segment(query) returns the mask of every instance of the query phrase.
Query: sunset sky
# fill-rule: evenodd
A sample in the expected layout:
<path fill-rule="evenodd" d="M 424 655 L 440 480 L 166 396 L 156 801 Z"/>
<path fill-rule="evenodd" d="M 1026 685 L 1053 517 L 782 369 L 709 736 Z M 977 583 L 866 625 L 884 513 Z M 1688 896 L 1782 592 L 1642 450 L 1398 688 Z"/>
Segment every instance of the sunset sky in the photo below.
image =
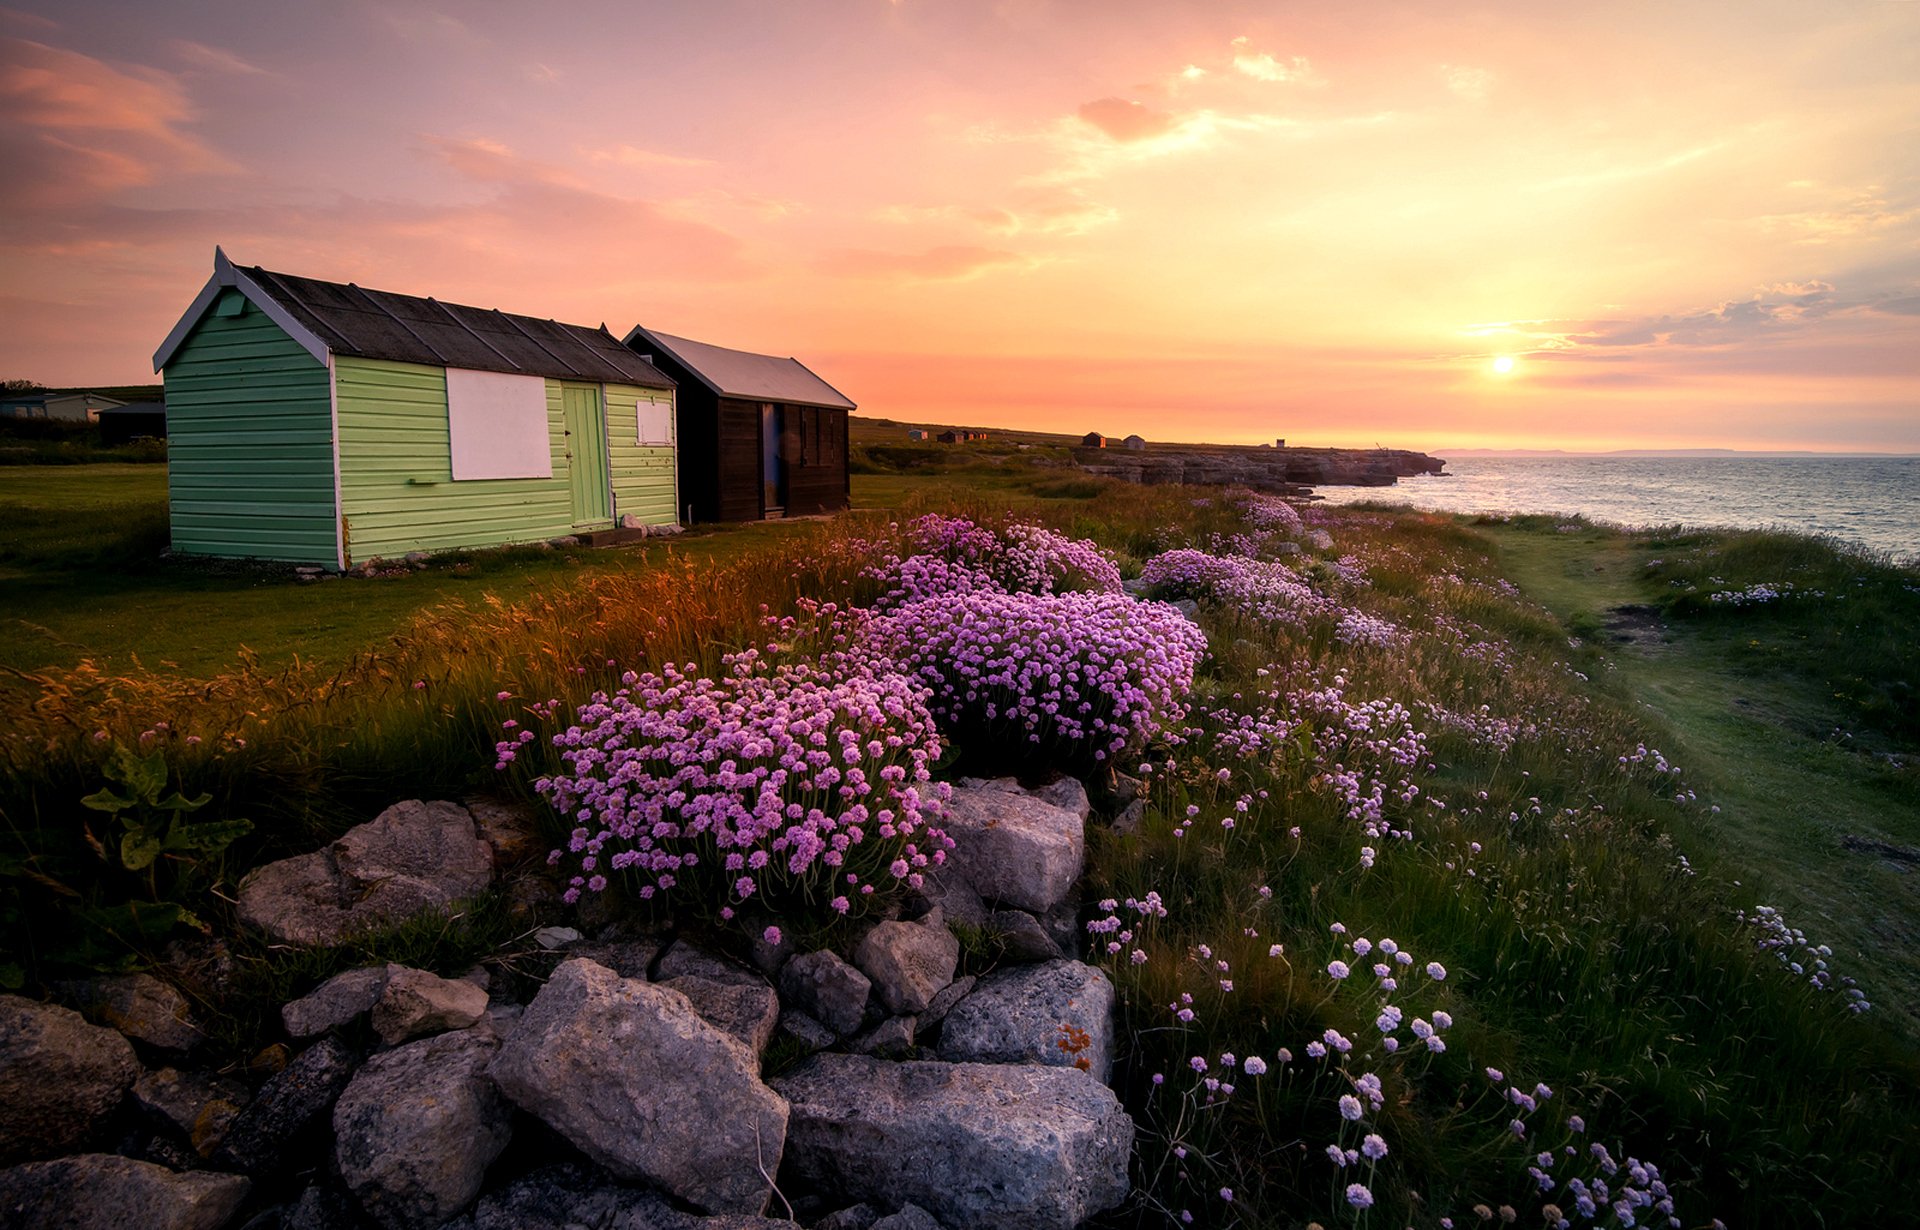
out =
<path fill-rule="evenodd" d="M 635 323 L 730 346 L 798 355 L 875 416 L 1167 439 L 1412 447 L 1721 447 L 1920 451 L 1920 4 L 1909 0 L 1707 0 L 1638 4 L 898 0 L 200 3 L 62 1 L 0 7 L 0 375 L 63 384 L 150 381 L 150 355 L 208 275 L 216 242 L 240 263 L 625 330 Z"/>

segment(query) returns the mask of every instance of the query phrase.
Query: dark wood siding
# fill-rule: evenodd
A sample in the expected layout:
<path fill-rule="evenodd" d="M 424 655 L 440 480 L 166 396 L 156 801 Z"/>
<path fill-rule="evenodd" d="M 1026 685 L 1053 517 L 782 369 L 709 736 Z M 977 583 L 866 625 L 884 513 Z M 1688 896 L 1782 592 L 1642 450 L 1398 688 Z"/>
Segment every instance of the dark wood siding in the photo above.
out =
<path fill-rule="evenodd" d="M 631 346 L 678 383 L 677 402 L 680 501 L 698 522 L 756 520 L 763 517 L 760 431 L 762 402 L 717 396 L 700 378 L 668 354 L 656 352 L 637 336 Z M 787 515 L 807 515 L 840 511 L 848 507 L 848 426 L 846 410 L 785 405 L 782 446 L 787 462 Z"/>

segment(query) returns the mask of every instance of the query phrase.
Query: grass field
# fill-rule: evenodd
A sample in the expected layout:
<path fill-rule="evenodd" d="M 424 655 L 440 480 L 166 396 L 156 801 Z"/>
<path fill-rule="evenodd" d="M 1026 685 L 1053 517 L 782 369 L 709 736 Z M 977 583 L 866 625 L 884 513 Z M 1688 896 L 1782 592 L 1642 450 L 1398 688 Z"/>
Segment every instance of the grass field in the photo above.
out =
<path fill-rule="evenodd" d="M 1090 832 L 1087 919 L 1102 922 L 1101 897 L 1163 902 L 1167 915 L 1125 913 L 1107 967 L 1120 991 L 1127 1044 L 1115 1081 L 1140 1125 L 1134 1205 L 1102 1224 L 1246 1226 L 1473 1223 L 1476 1202 L 1540 1225 L 1539 1151 L 1581 1148 L 1550 1167 L 1558 1201 L 1601 1172 L 1588 1141 L 1659 1164 L 1690 1225 L 1891 1224 L 1906 1214 L 1920 1123 L 1918 905 L 1902 857 L 1920 842 L 1914 718 L 1920 577 L 1829 546 L 1778 535 L 1619 532 L 1541 517 L 1482 522 L 1354 508 L 1310 511 L 1335 547 L 1272 549 L 1221 491 L 1093 484 L 1017 456 L 858 475 L 848 518 L 712 530 L 637 550 L 479 553 L 387 579 L 299 583 L 284 571 L 161 561 L 160 487 L 138 466 L 0 476 L 0 593 L 15 641 L 0 662 L 30 672 L 0 682 L 11 721 L 0 735 L 0 974 L 34 986 L 88 964 L 153 964 L 188 910 L 229 943 L 244 975 L 219 1001 L 190 985 L 239 1057 L 288 991 L 347 963 L 398 956 L 456 974 L 505 934 L 496 902 L 458 931 L 392 936 L 369 948 L 289 959 L 235 932 L 225 902 L 246 867 L 311 845 L 397 797 L 521 791 L 558 762 L 538 741 L 503 775 L 492 766 L 502 718 L 538 723 L 527 701 L 553 697 L 560 715 L 629 666 L 717 672 L 723 653 L 769 642 L 765 616 L 804 614 L 806 599 L 868 603 L 904 512 L 935 508 L 996 524 L 1011 516 L 1095 540 L 1127 575 L 1172 549 L 1194 550 L 1254 589 L 1195 590 L 1212 652 L 1193 677 L 1184 724 L 1134 753 L 1150 764 L 1138 834 Z M 80 797 L 95 789 L 114 745 L 161 749 L 178 786 L 255 825 L 220 856 L 185 860 L 142 882 L 102 865 Z M 1875 1007 L 1862 1016 L 1784 965 L 1735 914 L 1763 904 L 1808 934 L 1783 955 L 1856 977 Z M 1360 934 L 1417 955 L 1398 991 L 1365 977 Z M 1445 1047 L 1385 1047 L 1401 1008 L 1421 1025 L 1450 1016 Z M 1329 1164 L 1324 1148 L 1361 1145 L 1363 1131 L 1386 1151 Z M 1627 1164 L 1611 1177 L 1619 1191 L 1658 1193 Z M 1353 1050 L 1307 1058 L 1323 1036 Z M 1628 1224 L 1601 1201 L 1592 1224 Z M 794 923 L 833 936 L 833 917 Z M 1353 1204 L 1356 1179 L 1379 1208 Z"/>

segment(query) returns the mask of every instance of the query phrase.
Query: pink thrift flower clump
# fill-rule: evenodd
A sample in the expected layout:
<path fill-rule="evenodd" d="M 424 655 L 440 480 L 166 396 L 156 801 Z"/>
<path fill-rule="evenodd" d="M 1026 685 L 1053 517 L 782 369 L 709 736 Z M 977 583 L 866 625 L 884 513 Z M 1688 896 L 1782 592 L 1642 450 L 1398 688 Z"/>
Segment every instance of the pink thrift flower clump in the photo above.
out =
<path fill-rule="evenodd" d="M 681 886 L 701 897 L 693 906 L 719 913 L 757 896 L 772 905 L 794 898 L 823 899 L 833 891 L 863 896 L 918 885 L 925 867 L 941 864 L 951 843 L 939 827 L 947 788 L 931 784 L 930 768 L 943 749 L 923 689 L 898 674 L 832 673 L 810 665 L 771 667 L 752 650 L 726 658 L 728 673 L 717 679 L 694 677 L 691 667 L 625 677 L 618 693 L 597 693 L 578 711 L 576 723 L 553 738 L 568 772 L 534 783 L 560 816 L 576 823 L 565 849 L 552 852 L 550 862 L 573 861 L 576 870 L 565 899 L 606 889 L 611 875 L 625 873 L 642 900 Z"/>
<path fill-rule="evenodd" d="M 963 745 L 1016 761 L 1085 769 L 1143 743 L 1164 724 L 1183 715 L 1182 702 L 1207 646 L 1203 633 L 1171 606 L 1137 601 L 1123 594 L 1085 593 L 1043 595 L 976 592 L 910 604 L 877 618 L 868 630 L 875 648 L 932 692 L 931 708 L 943 729 Z"/>
<path fill-rule="evenodd" d="M 928 514 L 907 524 L 904 537 L 912 553 L 891 556 L 867 572 L 888 588 L 875 606 L 884 608 L 930 598 L 977 591 L 1040 594 L 1076 591 L 1119 593 L 1123 584 L 1116 564 L 1091 540 L 1073 539 L 1037 525 L 1013 524 L 998 532 L 967 519 Z"/>

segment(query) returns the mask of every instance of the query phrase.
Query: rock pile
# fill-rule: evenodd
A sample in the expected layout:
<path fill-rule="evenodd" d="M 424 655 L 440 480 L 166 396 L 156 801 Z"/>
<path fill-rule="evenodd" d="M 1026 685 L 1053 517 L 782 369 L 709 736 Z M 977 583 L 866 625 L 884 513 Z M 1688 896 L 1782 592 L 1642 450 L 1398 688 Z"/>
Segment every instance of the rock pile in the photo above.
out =
<path fill-rule="evenodd" d="M 191 1066 L 204 1036 L 165 982 L 106 980 L 65 990 L 100 1025 L 65 1007 L 0 996 L 0 1165 L 0 1222 L 27 1227 L 137 1224 L 210 1230 L 330 1230 L 444 1226 L 451 1230 L 593 1226 L 672 1230 L 972 1230 L 1008 1226 L 1067 1230 L 1125 1198 L 1133 1125 L 1105 1080 L 1113 1058 L 1114 990 L 1103 974 L 1080 961 L 1076 897 L 1090 804 L 1075 781 L 1032 792 L 1008 780 L 964 782 L 954 793 L 953 859 L 898 916 L 874 923 L 847 951 L 797 951 L 768 939 L 741 965 L 686 938 L 542 927 L 534 940 L 552 972 L 524 1004 L 495 999 L 520 984 L 479 971 L 457 980 L 396 964 L 346 970 L 281 1007 L 284 1065 L 257 1086 Z M 317 946 L 450 907 L 486 888 L 527 827 L 449 803 L 402 802 L 320 850 L 257 869 L 240 885 L 242 921 L 278 943 Z M 997 947 L 998 966 L 964 977 L 958 928 Z M 763 1073 L 770 1050 L 787 1069 Z"/>

